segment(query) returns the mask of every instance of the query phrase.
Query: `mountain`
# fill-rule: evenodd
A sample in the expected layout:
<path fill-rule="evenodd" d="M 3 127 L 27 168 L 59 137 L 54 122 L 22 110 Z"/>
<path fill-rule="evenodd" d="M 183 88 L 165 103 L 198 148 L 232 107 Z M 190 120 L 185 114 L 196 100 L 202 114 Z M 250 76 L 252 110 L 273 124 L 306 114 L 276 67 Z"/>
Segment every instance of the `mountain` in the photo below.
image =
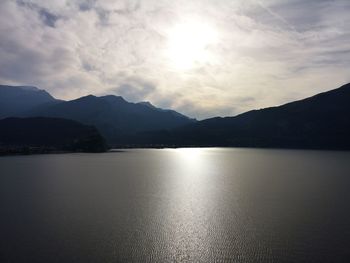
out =
<path fill-rule="evenodd" d="M 194 123 L 169 131 L 162 131 L 151 133 L 142 133 L 137 136 L 129 138 L 128 144 L 133 143 L 146 146 L 148 145 L 187 146 L 224 146 L 257 147 L 298 148 L 333 149 L 350 149 L 350 83 L 339 88 L 326 92 L 298 101 L 293 102 L 280 106 L 251 111 L 232 117 L 218 117 L 205 120 Z"/>
<path fill-rule="evenodd" d="M 50 94 L 43 90 L 39 90 L 38 88 L 29 86 L 14 86 L 0 85 L 0 119 L 7 117 L 15 116 L 22 113 L 27 111 L 37 106 L 48 103 L 54 102 L 56 100 Z"/>
<path fill-rule="evenodd" d="M 156 107 L 148 101 L 143 101 L 136 104 L 139 104 L 144 105 L 149 107 L 153 109 L 155 109 L 159 111 L 171 113 L 171 114 L 176 116 L 180 117 L 184 118 L 182 117 L 189 118 L 185 116 L 186 115 L 180 114 L 180 113 L 173 110 L 167 109 L 158 108 Z M 193 119 L 192 119 L 193 121 L 195 120 Z"/>
<path fill-rule="evenodd" d="M 172 110 L 165 110 L 154 107 L 153 105 L 141 103 L 133 103 L 125 101 L 122 97 L 111 95 L 99 97 L 89 95 L 72 101 L 63 101 L 59 103 L 53 103 L 39 107 L 27 112 L 25 116 L 34 116 L 62 118 L 75 120 L 85 124 L 94 125 L 108 141 L 110 144 L 122 143 L 125 137 L 140 132 L 145 132 L 166 129 L 172 129 L 196 121 Z"/>
<path fill-rule="evenodd" d="M 107 150 L 106 145 L 103 138 L 94 127 L 83 125 L 77 122 L 70 120 L 50 118 L 8 118 L 0 120 L 0 154 L 19 153 L 37 153 L 61 151 L 97 152 L 102 152 Z"/>
<path fill-rule="evenodd" d="M 38 102 L 29 110 L 26 102 L 26 112 L 18 115 L 29 117 L 45 117 L 69 119 L 77 121 L 87 125 L 94 125 L 112 146 L 126 147 L 171 146 L 213 146 L 299 148 L 332 149 L 350 149 L 350 83 L 337 89 L 318 94 L 312 97 L 280 106 L 251 111 L 232 117 L 218 117 L 200 121 L 196 121 L 174 111 L 157 108 L 148 102 L 132 103 L 125 101 L 122 97 L 110 95 L 99 97 L 90 95 L 71 101 L 57 101 L 46 92 L 33 88 L 16 87 L 12 94 L 17 92 L 22 95 L 19 100 L 25 101 L 23 94 L 28 91 L 29 98 L 43 97 L 42 101 Z M 12 107 L 13 112 L 20 112 L 19 108 Z M 0 95 L 1 101 L 5 101 L 4 96 Z M 9 87 L 0 86 L 6 91 Z M 9 109 L 11 105 L 6 107 L 1 104 L 3 108 Z M 2 92 L 6 95 L 12 92 Z"/>
<path fill-rule="evenodd" d="M 121 143 L 125 137 L 135 133 L 167 129 L 172 129 L 195 121 L 175 111 L 158 108 L 147 102 L 134 103 L 128 102 L 119 96 L 110 95 L 99 97 L 90 95 L 69 101 L 64 101 L 55 99 L 48 93 L 35 87 L 25 86 L 8 86 L 0 85 L 0 118 L 13 117 L 48 117 L 70 119 L 89 125 L 95 126 L 108 141 L 110 144 Z"/>

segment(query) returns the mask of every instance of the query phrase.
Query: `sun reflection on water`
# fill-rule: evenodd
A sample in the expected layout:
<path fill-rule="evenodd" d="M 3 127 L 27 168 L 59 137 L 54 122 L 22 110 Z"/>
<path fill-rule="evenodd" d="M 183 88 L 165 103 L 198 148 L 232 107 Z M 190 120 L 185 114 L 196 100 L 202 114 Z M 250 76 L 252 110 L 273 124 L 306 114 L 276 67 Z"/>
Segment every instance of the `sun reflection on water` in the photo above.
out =
<path fill-rule="evenodd" d="M 179 148 L 181 149 L 176 149 L 177 154 L 179 155 L 181 159 L 186 162 L 191 161 L 196 162 L 196 164 L 200 161 L 200 157 L 204 154 L 203 153 L 202 149 L 198 148 Z"/>
<path fill-rule="evenodd" d="M 186 261 L 191 260 L 205 259 L 207 255 L 204 252 L 210 243 L 210 239 L 208 235 L 208 224 L 206 224 L 210 219 L 211 204 L 215 203 L 215 198 L 212 198 L 210 191 L 210 179 L 211 175 L 210 170 L 211 163 L 205 151 L 200 148 L 181 148 L 172 150 L 174 154 L 174 160 L 170 185 L 168 195 L 170 202 L 165 212 L 167 219 L 168 232 L 173 233 L 169 238 L 169 252 L 174 258 Z"/>

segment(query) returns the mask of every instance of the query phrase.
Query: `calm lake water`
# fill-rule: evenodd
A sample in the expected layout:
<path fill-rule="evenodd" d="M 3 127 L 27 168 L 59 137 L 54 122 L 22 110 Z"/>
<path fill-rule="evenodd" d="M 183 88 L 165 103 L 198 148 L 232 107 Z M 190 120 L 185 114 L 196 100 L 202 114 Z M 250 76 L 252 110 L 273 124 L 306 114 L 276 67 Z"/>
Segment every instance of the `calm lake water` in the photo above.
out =
<path fill-rule="evenodd" d="M 101 154 L 70 154 L 4 157 L 0 157 L 0 262 L 345 262 L 350 260 L 350 152 L 246 149 L 206 148 L 187 149 L 137 149 Z"/>

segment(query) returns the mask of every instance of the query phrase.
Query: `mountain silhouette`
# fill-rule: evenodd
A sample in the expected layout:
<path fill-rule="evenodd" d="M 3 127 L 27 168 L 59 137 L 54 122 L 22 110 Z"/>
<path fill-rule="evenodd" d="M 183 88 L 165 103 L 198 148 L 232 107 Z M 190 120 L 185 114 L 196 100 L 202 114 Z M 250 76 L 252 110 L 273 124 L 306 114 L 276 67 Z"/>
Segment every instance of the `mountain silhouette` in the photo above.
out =
<path fill-rule="evenodd" d="M 0 88 L 0 118 L 13 117 L 48 117 L 69 119 L 77 121 L 84 124 L 95 126 L 100 132 L 111 144 L 120 143 L 126 135 L 134 134 L 139 132 L 143 132 L 167 129 L 172 129 L 196 121 L 175 111 L 158 108 L 154 106 L 149 102 L 132 103 L 125 100 L 119 96 L 110 95 L 98 97 L 90 95 L 69 101 L 58 100 L 54 98 L 48 93 L 35 87 L 23 86 L 8 86 L 2 85 Z"/>
<path fill-rule="evenodd" d="M 107 148 L 104 139 L 94 127 L 81 124 L 75 121 L 63 119 L 38 117 L 40 118 L 7 118 L 0 120 L 0 154 L 19 153 L 37 153 L 61 151 L 97 152 L 101 152 L 106 151 Z"/>
<path fill-rule="evenodd" d="M 33 108 L 47 103 L 53 102 L 56 100 L 50 94 L 43 90 L 39 90 L 38 88 L 29 86 L 14 86 L 0 85 L 0 119 L 2 118 L 14 116 L 18 115 Z"/>
<path fill-rule="evenodd" d="M 350 84 L 347 84 L 342 87 L 301 100 L 285 104 L 285 105 L 257 110 L 253 110 L 233 117 L 227 117 L 223 118 L 219 117 L 208 119 L 191 124 L 169 131 L 161 131 L 154 133 L 142 133 L 137 136 L 128 138 L 127 144 L 133 143 L 146 146 L 152 145 L 175 146 L 212 146 L 255 147 L 300 148 L 331 149 L 350 149 Z"/>
<path fill-rule="evenodd" d="M 90 95 L 69 101 L 56 100 L 46 92 L 32 87 L 17 87 L 1 86 L 0 101 L 6 101 L 5 106 L 1 104 L 1 116 L 7 117 L 10 113 L 15 116 L 60 118 L 74 120 L 83 124 L 95 126 L 112 147 L 148 147 L 213 146 L 236 147 L 266 147 L 289 148 L 340 149 L 350 149 L 350 83 L 342 87 L 301 100 L 274 107 L 251 111 L 232 117 L 217 117 L 200 121 L 193 120 L 173 110 L 166 110 L 155 107 L 149 102 L 130 103 L 119 96 L 110 95 L 98 97 Z M 18 102 L 27 101 L 22 105 Z M 18 100 L 11 105 L 12 100 Z"/>
<path fill-rule="evenodd" d="M 69 119 L 90 125 L 94 125 L 110 143 L 120 143 L 126 135 L 134 134 L 139 132 L 143 132 L 167 129 L 172 129 L 196 121 L 175 111 L 158 108 L 154 106 L 149 102 L 132 103 L 125 100 L 119 96 L 110 95 L 98 97 L 90 95 L 69 101 L 57 100 L 44 90 L 40 90 L 34 87 L 24 86 L 6 86 L 2 85 L 0 88 L 0 118 L 13 117 L 49 117 Z"/>
<path fill-rule="evenodd" d="M 122 97 L 110 95 L 99 97 L 89 95 L 75 100 L 52 104 L 36 108 L 24 115 L 31 116 L 52 117 L 70 119 L 86 124 L 95 126 L 107 140 L 111 144 L 120 143 L 126 135 L 134 134 L 140 132 L 153 131 L 163 129 L 170 129 L 194 122 L 194 120 L 173 111 L 167 110 L 162 110 L 155 107 L 138 103 L 132 103 L 125 101 Z"/>

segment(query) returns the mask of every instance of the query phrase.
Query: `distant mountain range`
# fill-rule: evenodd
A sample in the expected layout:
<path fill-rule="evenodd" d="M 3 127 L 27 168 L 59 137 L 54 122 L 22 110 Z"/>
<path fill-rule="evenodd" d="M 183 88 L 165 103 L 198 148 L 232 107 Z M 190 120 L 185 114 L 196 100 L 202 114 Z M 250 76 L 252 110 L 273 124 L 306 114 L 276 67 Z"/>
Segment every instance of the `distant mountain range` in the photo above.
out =
<path fill-rule="evenodd" d="M 37 106 L 45 104 L 45 103 L 54 102 L 55 100 L 50 94 L 43 90 L 40 90 L 35 87 L 27 86 L 10 86 L 0 85 L 0 118 L 11 117 L 18 115 L 31 109 Z"/>
<path fill-rule="evenodd" d="M 91 95 L 70 101 L 57 100 L 45 91 L 32 87 L 20 87 L 0 86 L 0 118 L 17 116 L 24 117 L 43 117 L 71 119 L 89 125 L 94 125 L 113 147 L 124 147 L 207 146 L 244 147 L 310 148 L 321 149 L 350 149 L 350 83 L 339 88 L 319 94 L 309 98 L 280 106 L 251 111 L 232 117 L 219 117 L 198 121 L 189 118 L 175 111 L 157 108 L 148 102 L 132 103 L 126 101 L 121 97 L 112 95 L 99 97 Z"/>
<path fill-rule="evenodd" d="M 22 86 L 0 86 L 0 103 L 5 102 L 0 110 L 2 118 L 7 117 L 45 117 L 71 119 L 89 125 L 94 125 L 107 140 L 111 144 L 118 144 L 122 143 L 124 137 L 141 132 L 154 131 L 158 130 L 175 128 L 187 124 L 195 122 L 195 120 L 187 117 L 175 111 L 162 109 L 158 108 L 147 102 L 134 103 L 128 102 L 121 97 L 112 95 L 98 97 L 90 95 L 69 101 L 56 100 L 51 95 L 46 92 L 33 87 L 29 89 Z"/>
<path fill-rule="evenodd" d="M 251 111 L 232 117 L 227 117 L 223 118 L 219 117 L 208 119 L 191 124 L 169 131 L 162 131 L 155 133 L 144 133 L 129 139 L 129 141 L 140 145 L 148 145 L 199 146 L 264 147 L 291 148 L 334 149 L 350 149 L 350 84 L 347 84 L 342 87 L 307 98 L 280 106 Z"/>

